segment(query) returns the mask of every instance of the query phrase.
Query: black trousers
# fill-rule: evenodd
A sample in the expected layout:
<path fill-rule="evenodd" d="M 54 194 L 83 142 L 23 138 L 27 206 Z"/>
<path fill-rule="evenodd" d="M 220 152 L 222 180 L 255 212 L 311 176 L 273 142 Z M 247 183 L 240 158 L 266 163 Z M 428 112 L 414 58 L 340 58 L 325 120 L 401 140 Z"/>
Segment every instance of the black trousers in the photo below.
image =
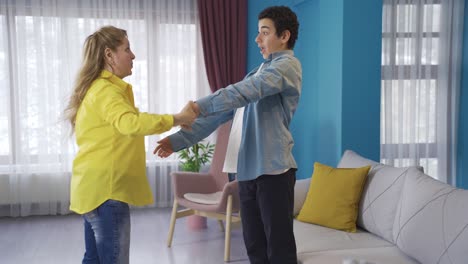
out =
<path fill-rule="evenodd" d="M 283 174 L 275 175 L 263 175 L 254 180 L 248 181 L 239 181 L 239 188 L 242 225 L 243 229 L 244 241 L 249 259 L 251 264 L 297 264 L 296 245 L 293 230 L 294 187 L 296 179 L 295 176 L 295 169 L 291 169 Z"/>

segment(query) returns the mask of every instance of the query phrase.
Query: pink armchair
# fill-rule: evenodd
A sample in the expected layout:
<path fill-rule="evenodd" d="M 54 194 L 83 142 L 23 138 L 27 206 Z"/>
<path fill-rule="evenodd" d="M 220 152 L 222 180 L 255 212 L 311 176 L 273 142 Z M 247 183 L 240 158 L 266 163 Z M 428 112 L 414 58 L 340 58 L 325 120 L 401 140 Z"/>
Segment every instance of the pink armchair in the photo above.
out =
<path fill-rule="evenodd" d="M 231 223 L 240 221 L 238 185 L 237 180 L 229 182 L 227 174 L 222 172 L 225 157 L 231 122 L 227 122 L 218 129 L 218 135 L 212 162 L 209 173 L 175 172 L 171 173 L 174 193 L 174 200 L 167 243 L 168 247 L 171 247 L 175 224 L 176 219 L 191 215 L 216 218 L 219 222 L 222 229 L 225 233 L 225 244 L 224 261 L 228 262 L 230 258 L 230 241 Z M 194 194 L 202 198 L 206 197 L 206 202 L 200 201 L 195 202 L 187 193 Z M 210 194 L 216 193 L 221 197 L 214 200 Z M 178 210 L 179 205 L 187 209 Z M 222 220 L 225 220 L 225 228 L 224 228 Z"/>

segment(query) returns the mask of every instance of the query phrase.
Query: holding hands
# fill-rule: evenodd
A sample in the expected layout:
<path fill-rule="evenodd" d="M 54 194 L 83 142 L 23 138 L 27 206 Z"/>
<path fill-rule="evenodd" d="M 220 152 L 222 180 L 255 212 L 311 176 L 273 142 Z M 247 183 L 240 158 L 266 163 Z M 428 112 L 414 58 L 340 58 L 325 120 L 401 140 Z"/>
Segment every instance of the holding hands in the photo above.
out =
<path fill-rule="evenodd" d="M 189 101 L 185 106 L 179 113 L 174 115 L 174 126 L 180 126 L 184 129 L 190 130 L 193 123 L 200 113 L 198 105 L 194 101 Z M 154 149 L 153 154 L 157 154 L 160 158 L 165 158 L 171 155 L 174 151 L 171 143 L 168 137 L 166 137 L 157 142 L 158 146 Z"/>
<path fill-rule="evenodd" d="M 191 126 L 199 114 L 198 106 L 193 101 L 189 101 L 181 111 L 177 114 L 173 114 L 174 120 L 174 126 L 180 126 L 185 129 L 191 129 Z"/>

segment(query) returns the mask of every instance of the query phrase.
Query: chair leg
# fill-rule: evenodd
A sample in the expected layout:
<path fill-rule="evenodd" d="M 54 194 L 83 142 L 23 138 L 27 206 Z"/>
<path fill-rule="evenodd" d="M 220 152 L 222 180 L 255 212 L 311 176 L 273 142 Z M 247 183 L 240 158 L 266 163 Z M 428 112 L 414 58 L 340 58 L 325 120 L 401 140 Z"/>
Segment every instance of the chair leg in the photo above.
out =
<path fill-rule="evenodd" d="M 218 220 L 218 222 L 221 232 L 224 232 L 225 231 L 224 224 L 222 220 Z"/>
<path fill-rule="evenodd" d="M 170 247 L 171 247 L 173 236 L 175 226 L 176 216 L 177 212 L 178 204 L 176 199 L 174 199 L 174 200 L 171 217 L 169 231 L 167 241 L 167 246 Z"/>
<path fill-rule="evenodd" d="M 227 202 L 226 215 L 226 222 L 225 241 L 225 249 L 224 260 L 225 262 L 229 262 L 230 260 L 230 250 L 231 230 L 232 210 L 232 195 L 229 195 L 228 198 Z"/>

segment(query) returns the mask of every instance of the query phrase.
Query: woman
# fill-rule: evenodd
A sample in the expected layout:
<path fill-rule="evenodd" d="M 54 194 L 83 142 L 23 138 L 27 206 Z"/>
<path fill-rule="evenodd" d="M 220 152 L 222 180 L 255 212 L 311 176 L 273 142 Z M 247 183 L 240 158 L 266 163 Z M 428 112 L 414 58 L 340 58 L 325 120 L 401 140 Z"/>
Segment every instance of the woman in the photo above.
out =
<path fill-rule="evenodd" d="M 112 26 L 105 26 L 86 38 L 84 46 L 83 62 L 71 97 L 65 113 L 76 135 L 76 139 L 79 150 L 73 162 L 73 173 L 71 183 L 71 210 L 84 216 L 85 250 L 83 263 L 129 263 L 130 223 L 129 204 L 140 206 L 154 203 L 153 198 L 146 176 L 146 162 L 143 136 L 165 132 L 175 126 L 190 127 L 195 119 L 195 114 L 191 109 L 192 102 L 188 103 L 180 113 L 172 115 L 164 115 L 141 113 L 134 105 L 132 86 L 121 79 L 132 74 L 132 62 L 135 57 L 130 47 L 126 31 Z"/>

